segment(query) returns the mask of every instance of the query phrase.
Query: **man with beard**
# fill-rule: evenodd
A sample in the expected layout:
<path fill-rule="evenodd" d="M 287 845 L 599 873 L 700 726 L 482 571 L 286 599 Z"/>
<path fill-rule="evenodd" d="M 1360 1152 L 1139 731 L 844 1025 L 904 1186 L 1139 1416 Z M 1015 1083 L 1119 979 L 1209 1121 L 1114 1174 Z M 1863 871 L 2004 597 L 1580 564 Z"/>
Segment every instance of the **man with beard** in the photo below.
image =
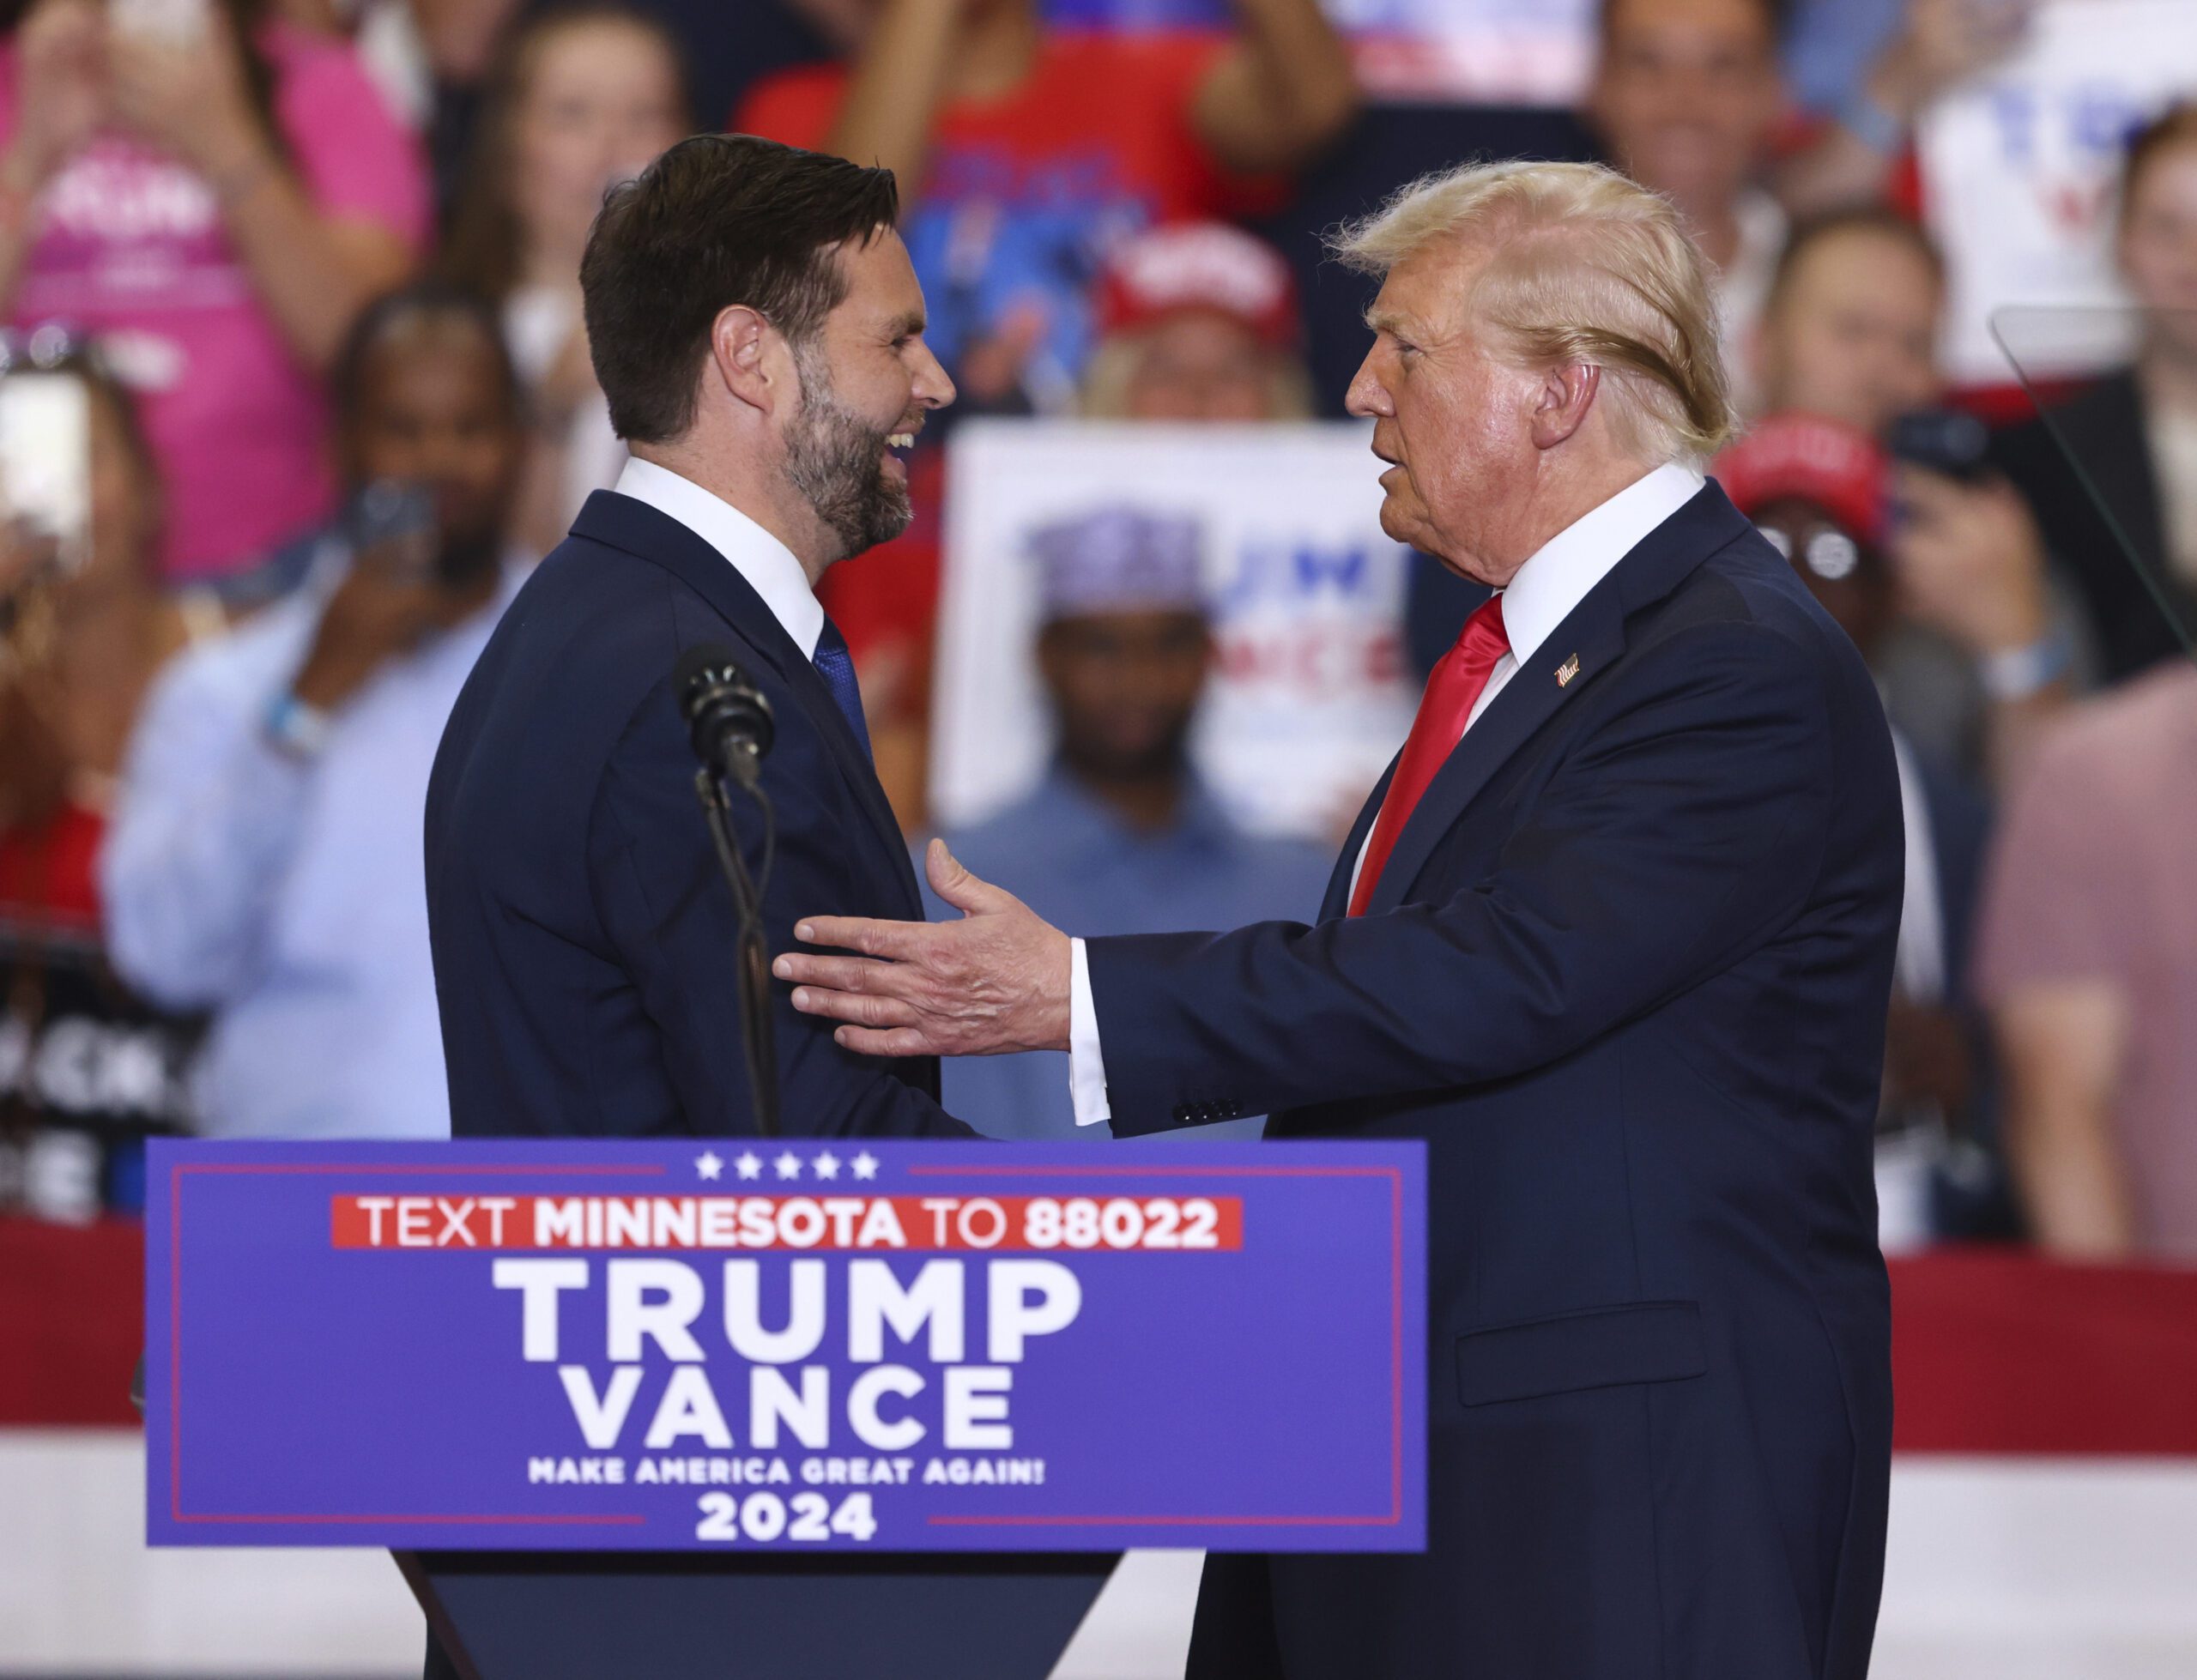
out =
<path fill-rule="evenodd" d="M 954 856 L 1054 922 L 1113 934 L 1157 934 L 1310 913 L 1322 895 L 1328 865 L 1319 850 L 1297 841 L 1250 836 L 1233 822 L 1192 764 L 1188 742 L 1213 662 L 1213 644 L 1200 573 L 1201 531 L 1195 519 L 1120 506 L 1049 524 L 1031 535 L 1028 556 L 1039 576 L 1043 624 L 1037 640 L 1037 664 L 1057 724 L 1056 757 L 1043 780 L 1020 801 L 964 832 L 946 836 Z M 951 1110 L 987 1136 L 1089 1139 L 1104 1127 L 1077 1128 L 1065 1055 L 1044 1050 L 952 1061 L 943 1071 Z M 1254 1116 L 1225 1123 L 1208 1135 L 1256 1135 L 1262 1121 Z M 959 914 L 929 891 L 926 906 L 941 921 Z"/>
<path fill-rule="evenodd" d="M 694 794 L 696 765 L 673 674 L 687 649 L 722 644 L 770 704 L 776 734 L 761 776 L 778 825 L 761 915 L 770 948 L 787 947 L 796 912 L 828 903 L 856 914 L 920 917 L 922 902 L 900 836 L 873 771 L 859 693 L 845 644 L 813 592 L 828 566 L 899 534 L 911 515 L 901 452 L 954 390 L 924 341 L 924 303 L 899 233 L 893 175 L 747 136 L 695 136 L 608 196 L 581 264 L 584 315 L 596 378 L 632 457 L 614 491 L 596 493 L 526 586 L 458 699 L 435 764 L 427 809 L 427 902 L 456 1135 L 741 1135 L 758 1132 L 738 1006 L 738 919 Z M 825 1024 L 794 1013 L 781 990 L 772 1004 L 784 1127 L 808 1136 L 968 1135 L 939 1108 L 936 1062 L 898 1063 L 839 1048 Z M 751 873 L 764 861 L 756 824 L 741 824 Z"/>

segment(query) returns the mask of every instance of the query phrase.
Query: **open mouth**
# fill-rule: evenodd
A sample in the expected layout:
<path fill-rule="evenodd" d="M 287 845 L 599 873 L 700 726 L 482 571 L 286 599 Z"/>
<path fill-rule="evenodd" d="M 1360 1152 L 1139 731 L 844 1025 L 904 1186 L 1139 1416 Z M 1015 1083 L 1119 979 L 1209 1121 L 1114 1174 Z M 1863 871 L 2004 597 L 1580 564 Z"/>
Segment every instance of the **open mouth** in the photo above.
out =
<path fill-rule="evenodd" d="M 893 476 L 905 480 L 908 469 L 905 457 L 914 448 L 921 427 L 918 424 L 906 426 L 886 437 L 881 463 L 882 469 Z"/>

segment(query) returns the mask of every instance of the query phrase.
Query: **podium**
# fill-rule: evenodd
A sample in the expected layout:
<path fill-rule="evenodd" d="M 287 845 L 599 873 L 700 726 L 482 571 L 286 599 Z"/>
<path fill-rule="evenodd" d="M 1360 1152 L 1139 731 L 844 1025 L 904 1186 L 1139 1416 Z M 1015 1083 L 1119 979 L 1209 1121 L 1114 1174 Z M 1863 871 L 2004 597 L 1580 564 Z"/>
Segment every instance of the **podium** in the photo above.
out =
<path fill-rule="evenodd" d="M 1425 1547 L 1425 1352 L 1423 1145 L 1413 1141 L 1025 1145 L 810 1140 L 662 1142 L 519 1139 L 417 1144 L 256 1144 L 155 1140 L 148 1154 L 146 1536 L 152 1545 L 381 1546 L 392 1550 L 435 1638 L 426 1671 L 445 1680 L 1040 1680 L 1055 1668 L 1126 1548 L 1407 1553 Z"/>
<path fill-rule="evenodd" d="M 707 1556 L 398 1551 L 394 1556 L 425 1613 L 432 1641 L 427 1680 L 600 1680 L 625 1676 L 679 1680 L 1044 1680 L 1101 1590 L 1117 1559 L 1111 1554 L 899 1554 L 838 1560 L 778 1556 L 726 1559 Z"/>

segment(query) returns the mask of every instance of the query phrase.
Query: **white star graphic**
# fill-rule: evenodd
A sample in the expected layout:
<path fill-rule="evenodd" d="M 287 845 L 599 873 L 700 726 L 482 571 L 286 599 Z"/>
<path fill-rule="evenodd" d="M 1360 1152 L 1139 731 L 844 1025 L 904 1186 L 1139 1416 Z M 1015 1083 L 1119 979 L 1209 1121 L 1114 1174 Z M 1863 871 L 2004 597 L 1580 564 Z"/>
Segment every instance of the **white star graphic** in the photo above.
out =
<path fill-rule="evenodd" d="M 830 1180 L 838 1178 L 840 1163 L 838 1157 L 827 1150 L 814 1157 L 813 1167 L 814 1175 L 820 1179 Z"/>
<path fill-rule="evenodd" d="M 696 1158 L 695 1166 L 700 1179 L 713 1181 L 720 1178 L 724 1163 L 713 1151 L 706 1151 Z"/>
<path fill-rule="evenodd" d="M 853 1158 L 851 1164 L 854 1175 L 856 1179 L 870 1180 L 875 1177 L 879 1163 L 875 1157 L 864 1151 Z"/>
<path fill-rule="evenodd" d="M 752 1151 L 745 1151 L 733 1162 L 739 1177 L 743 1180 L 753 1180 L 760 1177 L 763 1163 Z"/>
<path fill-rule="evenodd" d="M 798 1177 L 802 1164 L 799 1158 L 789 1152 L 784 1152 L 772 1162 L 778 1177 L 783 1180 L 791 1180 Z"/>

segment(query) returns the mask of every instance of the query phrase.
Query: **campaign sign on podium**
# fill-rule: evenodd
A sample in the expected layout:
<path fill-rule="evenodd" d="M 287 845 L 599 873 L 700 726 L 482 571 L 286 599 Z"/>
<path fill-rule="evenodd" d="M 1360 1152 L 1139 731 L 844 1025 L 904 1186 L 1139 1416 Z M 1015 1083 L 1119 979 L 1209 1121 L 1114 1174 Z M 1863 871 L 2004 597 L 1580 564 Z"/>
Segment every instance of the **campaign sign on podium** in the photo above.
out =
<path fill-rule="evenodd" d="M 1418 1142 L 1032 1145 L 737 1140 L 283 1145 L 154 1141 L 148 1200 L 148 1532 L 153 1544 L 808 1553 L 1202 1547 L 1234 1550 L 1405 1551 L 1424 1549 L 1424 1163 Z"/>

